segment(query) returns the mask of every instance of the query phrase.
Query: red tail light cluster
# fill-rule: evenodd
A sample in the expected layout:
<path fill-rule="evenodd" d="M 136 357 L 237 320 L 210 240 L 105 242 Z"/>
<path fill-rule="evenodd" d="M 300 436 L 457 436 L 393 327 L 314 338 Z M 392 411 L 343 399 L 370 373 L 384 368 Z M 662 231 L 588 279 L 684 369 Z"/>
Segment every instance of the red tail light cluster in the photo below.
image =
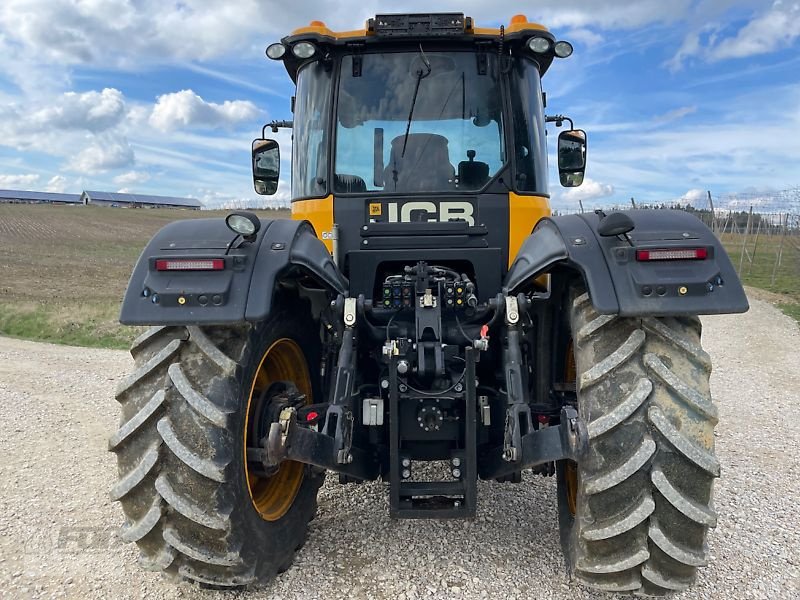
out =
<path fill-rule="evenodd" d="M 159 259 L 155 261 L 155 267 L 157 271 L 209 271 L 224 270 L 224 259 Z"/>
<path fill-rule="evenodd" d="M 636 261 L 662 261 L 685 260 L 705 260 L 708 256 L 708 252 L 706 248 L 665 248 L 659 249 L 636 250 Z"/>

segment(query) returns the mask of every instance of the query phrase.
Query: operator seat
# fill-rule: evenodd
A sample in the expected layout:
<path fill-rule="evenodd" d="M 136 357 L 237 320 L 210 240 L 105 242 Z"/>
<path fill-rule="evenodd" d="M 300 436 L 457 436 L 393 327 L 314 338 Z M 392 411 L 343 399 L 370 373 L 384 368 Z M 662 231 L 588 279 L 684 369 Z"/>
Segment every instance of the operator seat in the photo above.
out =
<path fill-rule="evenodd" d="M 409 134 L 404 155 L 403 154 L 404 134 L 392 139 L 390 159 L 384 170 L 384 190 L 388 192 L 397 191 L 435 191 L 451 189 L 456 171 L 450 162 L 447 138 L 438 134 L 417 133 Z"/>

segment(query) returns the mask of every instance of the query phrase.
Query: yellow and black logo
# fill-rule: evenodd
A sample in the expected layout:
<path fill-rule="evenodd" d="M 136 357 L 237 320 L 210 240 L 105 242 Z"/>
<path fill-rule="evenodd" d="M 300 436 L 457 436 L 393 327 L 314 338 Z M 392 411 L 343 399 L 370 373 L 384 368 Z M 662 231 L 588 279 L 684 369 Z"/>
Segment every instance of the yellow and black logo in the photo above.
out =
<path fill-rule="evenodd" d="M 378 202 L 379 203 L 369 203 L 369 216 L 382 216 L 382 204 Z"/>

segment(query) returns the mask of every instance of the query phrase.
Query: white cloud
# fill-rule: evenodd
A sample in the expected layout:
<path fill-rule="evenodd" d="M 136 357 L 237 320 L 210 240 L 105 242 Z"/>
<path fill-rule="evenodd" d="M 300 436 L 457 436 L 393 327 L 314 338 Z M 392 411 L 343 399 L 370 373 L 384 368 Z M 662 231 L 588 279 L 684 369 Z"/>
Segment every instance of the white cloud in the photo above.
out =
<path fill-rule="evenodd" d="M 67 166 L 70 170 L 83 173 L 92 174 L 101 173 L 109 170 L 130 167 L 134 162 L 135 158 L 133 150 L 125 137 L 106 136 L 97 136 L 90 140 L 89 144 L 77 153 Z"/>
<path fill-rule="evenodd" d="M 239 0 L 235 2 L 212 2 L 208 0 L 183 0 L 179 2 L 165 2 L 161 0 L 4 0 L 0 5 L 0 27 L 19 56 L 38 55 L 43 63 L 108 67 L 139 68 L 144 64 L 161 64 L 175 60 L 205 61 L 250 48 L 256 41 L 260 46 L 270 37 L 280 38 L 312 18 L 319 18 L 319 6 L 313 0 L 301 0 L 290 3 L 264 2 L 257 0 Z M 338 10 L 330 17 L 350 29 L 354 25 L 351 11 Z"/>
<path fill-rule="evenodd" d="M 229 127 L 241 122 L 255 119 L 261 112 L 252 102 L 243 100 L 226 101 L 222 104 L 207 102 L 190 89 L 159 96 L 148 122 L 155 128 L 165 132 L 180 128 L 199 127 L 210 128 Z"/>
<path fill-rule="evenodd" d="M 17 188 L 34 186 L 39 181 L 40 176 L 36 174 L 0 174 L 0 188 Z"/>
<path fill-rule="evenodd" d="M 53 132 L 88 132 L 96 134 L 110 130 L 122 123 L 126 114 L 126 105 L 122 92 L 112 88 L 106 88 L 100 92 L 92 91 L 81 93 L 68 92 L 44 101 L 19 101 L 0 104 L 0 145 L 10 146 L 19 149 L 37 149 L 51 152 L 64 148 L 68 138 L 60 137 L 58 146 L 54 146 L 52 139 Z"/>
<path fill-rule="evenodd" d="M 147 182 L 150 178 L 150 174 L 143 171 L 130 171 L 117 176 L 112 180 L 119 185 L 128 186 Z"/>
<path fill-rule="evenodd" d="M 679 198 L 679 202 L 691 204 L 697 206 L 703 203 L 707 203 L 707 194 L 706 190 L 696 188 L 689 190 Z"/>
<path fill-rule="evenodd" d="M 276 194 L 269 196 L 256 195 L 251 181 L 248 177 L 241 185 L 236 185 L 229 188 L 214 187 L 212 188 L 202 187 L 194 190 L 190 195 L 199 199 L 207 208 L 241 209 L 254 208 L 288 208 L 290 204 L 289 180 L 281 180 Z"/>
<path fill-rule="evenodd" d="M 66 190 L 67 184 L 67 179 L 63 176 L 59 175 L 55 175 L 49 180 L 45 186 L 45 191 L 49 192 L 62 193 Z"/>
<path fill-rule="evenodd" d="M 125 115 L 125 103 L 123 95 L 118 89 L 106 88 L 102 92 L 92 91 L 82 93 L 68 92 L 63 94 L 53 105 L 42 108 L 30 114 L 29 119 L 32 124 L 43 129 L 55 128 L 65 130 L 73 129 L 97 132 L 103 131 L 117 125 Z"/>
<path fill-rule="evenodd" d="M 697 30 L 687 34 L 681 46 L 672 58 L 663 64 L 671 71 L 675 72 L 681 69 L 685 63 L 693 58 L 713 62 L 722 60 L 743 58 L 772 52 L 789 46 L 800 37 L 800 4 L 794 1 L 776 0 L 770 7 L 757 13 L 733 35 L 725 36 L 723 28 L 718 24 L 710 23 Z M 763 4 L 756 4 L 763 10 Z"/>
<path fill-rule="evenodd" d="M 672 58 L 666 61 L 663 65 L 669 69 L 673 73 L 679 71 L 687 60 L 699 54 L 701 50 L 700 33 L 695 31 L 687 34 L 683 41 L 681 46 Z"/>
<path fill-rule="evenodd" d="M 684 117 L 697 112 L 697 106 L 693 105 L 691 106 L 686 106 L 677 108 L 660 115 L 654 117 L 654 121 L 662 124 L 681 119 Z"/>
<path fill-rule="evenodd" d="M 594 46 L 604 41 L 604 37 L 597 33 L 586 28 L 578 28 L 567 31 L 562 37 L 568 41 L 580 42 L 587 46 Z"/>
<path fill-rule="evenodd" d="M 560 193 L 560 200 L 570 203 L 576 203 L 579 201 L 593 200 L 610 196 L 614 194 L 615 190 L 613 185 L 600 183 L 587 177 L 580 187 L 566 188 Z"/>
<path fill-rule="evenodd" d="M 786 189 L 797 185 L 797 171 L 787 166 L 800 155 L 800 136 L 787 136 L 786 132 L 800 127 L 800 118 L 792 118 L 787 111 L 787 106 L 797 106 L 800 95 L 792 86 L 765 89 L 756 94 L 740 97 L 734 105 L 726 104 L 727 111 L 713 122 L 703 124 L 675 122 L 670 126 L 649 131 L 645 135 L 635 132 L 614 134 L 613 139 L 597 141 L 590 151 L 589 164 L 593 177 L 613 184 L 617 195 L 624 198 L 632 195 L 643 202 L 668 201 L 678 198 L 683 190 L 695 190 L 686 194 L 704 203 L 701 194 L 708 189 L 715 195 L 743 189 L 752 186 Z M 754 122 L 740 115 L 740 107 L 745 112 L 754 105 L 769 106 L 773 114 L 784 115 L 782 119 Z"/>
<path fill-rule="evenodd" d="M 770 52 L 791 45 L 800 35 L 800 4 L 793 2 L 785 2 L 777 0 L 768 11 L 755 17 L 734 36 L 720 41 L 713 46 L 709 53 L 711 60 L 719 60 L 733 58 L 741 58 Z"/>

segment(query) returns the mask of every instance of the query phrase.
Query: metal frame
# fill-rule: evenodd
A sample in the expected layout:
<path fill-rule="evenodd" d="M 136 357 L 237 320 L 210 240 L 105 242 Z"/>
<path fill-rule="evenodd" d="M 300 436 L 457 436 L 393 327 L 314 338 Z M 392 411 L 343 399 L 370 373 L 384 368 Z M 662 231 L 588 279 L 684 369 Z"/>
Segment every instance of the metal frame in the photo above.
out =
<path fill-rule="evenodd" d="M 459 453 L 462 459 L 462 477 L 455 481 L 413 482 L 403 481 L 401 476 L 402 462 L 400 431 L 400 394 L 396 365 L 397 359 L 393 357 L 390 363 L 389 425 L 390 429 L 390 516 L 397 518 L 470 518 L 475 516 L 477 505 L 477 408 L 475 366 L 477 355 L 473 349 L 467 348 L 465 352 L 466 363 L 463 399 L 465 412 L 464 425 L 464 447 Z"/>

